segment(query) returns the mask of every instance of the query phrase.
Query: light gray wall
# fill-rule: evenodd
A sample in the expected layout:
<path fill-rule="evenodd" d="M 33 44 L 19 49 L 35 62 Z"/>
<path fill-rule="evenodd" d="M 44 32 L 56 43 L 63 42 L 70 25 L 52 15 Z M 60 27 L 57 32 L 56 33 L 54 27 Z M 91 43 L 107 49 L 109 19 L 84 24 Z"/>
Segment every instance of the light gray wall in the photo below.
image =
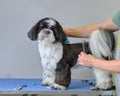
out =
<path fill-rule="evenodd" d="M 39 54 L 37 50 L 37 42 L 33 42 L 29 40 L 26 34 L 33 25 L 35 23 L 40 19 L 44 17 L 52 17 L 56 19 L 65 27 L 77 27 L 93 23 L 97 23 L 102 22 L 107 19 L 114 15 L 120 8 L 120 0 L 0 0 L 0 78 L 37 78 L 41 77 L 42 68 L 41 67 L 40 63 Z M 91 70 L 82 68 L 76 71 L 74 68 L 72 77 L 89 78 L 93 78 L 93 76 L 91 72 Z M 81 39 L 76 39 L 70 38 L 71 43 L 72 42 L 81 42 Z"/>

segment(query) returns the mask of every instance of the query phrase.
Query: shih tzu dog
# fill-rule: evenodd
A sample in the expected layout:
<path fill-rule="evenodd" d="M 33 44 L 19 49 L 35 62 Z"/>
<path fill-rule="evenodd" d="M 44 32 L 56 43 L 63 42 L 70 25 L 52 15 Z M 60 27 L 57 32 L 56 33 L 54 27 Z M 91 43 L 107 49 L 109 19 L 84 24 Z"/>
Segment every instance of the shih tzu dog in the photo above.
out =
<path fill-rule="evenodd" d="M 54 89 L 59 90 L 65 90 L 69 85 L 71 81 L 71 66 L 72 68 L 76 64 L 78 56 L 79 53 L 84 50 L 86 54 L 92 54 L 97 57 L 103 59 L 111 59 L 113 58 L 112 53 L 114 49 L 114 37 L 112 33 L 113 32 L 108 32 L 104 30 L 97 30 L 91 34 L 90 38 L 90 42 L 79 43 L 71 44 L 66 44 L 65 42 L 67 38 L 67 37 L 63 31 L 62 27 L 59 23 L 59 22 L 52 18 L 43 18 L 34 25 L 28 33 L 28 37 L 32 40 L 34 41 L 36 40 L 38 41 L 38 45 L 39 53 L 41 58 L 41 62 L 43 69 L 42 81 L 42 85 L 47 86 L 49 86 Z M 96 79 L 96 84 L 94 88 L 95 89 L 108 89 L 112 87 L 113 86 L 112 82 L 111 73 L 100 69 L 94 68 L 94 72 Z"/>

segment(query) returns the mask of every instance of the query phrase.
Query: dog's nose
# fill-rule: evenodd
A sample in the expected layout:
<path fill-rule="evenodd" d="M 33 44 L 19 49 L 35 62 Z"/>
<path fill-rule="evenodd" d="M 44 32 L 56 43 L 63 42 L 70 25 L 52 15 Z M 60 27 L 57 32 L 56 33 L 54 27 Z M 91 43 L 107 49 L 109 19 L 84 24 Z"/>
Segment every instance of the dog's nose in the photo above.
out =
<path fill-rule="evenodd" d="M 46 31 L 46 34 L 49 35 L 50 33 L 50 31 Z"/>

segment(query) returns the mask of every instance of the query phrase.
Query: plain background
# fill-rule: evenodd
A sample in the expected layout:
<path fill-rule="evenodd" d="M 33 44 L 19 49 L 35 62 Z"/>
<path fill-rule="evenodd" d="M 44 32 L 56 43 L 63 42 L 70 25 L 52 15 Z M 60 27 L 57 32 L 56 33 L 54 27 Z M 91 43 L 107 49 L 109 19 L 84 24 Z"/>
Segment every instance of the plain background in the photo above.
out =
<path fill-rule="evenodd" d="M 32 41 L 27 37 L 27 33 L 34 24 L 40 19 L 46 17 L 51 17 L 56 19 L 60 22 L 63 27 L 78 27 L 90 24 L 99 23 L 104 21 L 113 16 L 120 8 L 120 0 L 0 0 L 0 78 L 40 78 L 42 70 L 39 56 L 37 43 L 36 41 Z M 76 69 L 72 69 L 72 78 L 94 78 L 93 74 L 91 69 L 87 68 L 80 68 Z M 84 40 L 82 39 L 74 38 L 70 38 L 68 39 L 72 42 L 81 42 Z"/>

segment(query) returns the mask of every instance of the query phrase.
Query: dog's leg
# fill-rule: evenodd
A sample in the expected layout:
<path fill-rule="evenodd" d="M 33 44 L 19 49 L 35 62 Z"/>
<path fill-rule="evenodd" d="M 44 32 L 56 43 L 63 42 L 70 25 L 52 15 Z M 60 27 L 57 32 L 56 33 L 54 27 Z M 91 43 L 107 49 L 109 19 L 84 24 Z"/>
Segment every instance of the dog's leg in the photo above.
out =
<path fill-rule="evenodd" d="M 42 81 L 42 85 L 45 86 L 49 86 L 55 82 L 55 73 L 47 70 L 44 70 L 43 72 Z"/>
<path fill-rule="evenodd" d="M 57 67 L 56 72 L 55 83 L 54 83 L 50 86 L 54 89 L 59 90 L 64 90 L 68 87 L 71 80 L 71 71 L 69 65 L 68 64 L 64 66 L 60 65 L 61 66 L 57 65 L 60 67 Z"/>
<path fill-rule="evenodd" d="M 104 90 L 109 89 L 113 87 L 112 76 L 112 74 L 111 73 L 100 69 L 94 68 L 94 72 L 96 80 L 96 84 L 95 87 L 91 88 L 93 90 Z"/>

